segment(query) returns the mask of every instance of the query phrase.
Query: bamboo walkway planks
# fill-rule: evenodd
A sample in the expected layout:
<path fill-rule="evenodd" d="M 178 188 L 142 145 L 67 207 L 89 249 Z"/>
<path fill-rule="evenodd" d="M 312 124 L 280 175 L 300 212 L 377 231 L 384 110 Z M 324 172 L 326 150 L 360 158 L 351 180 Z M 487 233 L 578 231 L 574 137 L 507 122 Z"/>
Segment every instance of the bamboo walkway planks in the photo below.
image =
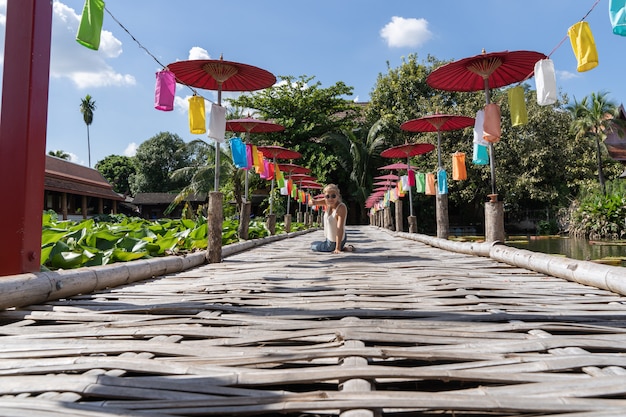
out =
<path fill-rule="evenodd" d="M 228 257 L 222 262 L 92 294 L 0 312 L 0 416 L 198 416 L 202 415 L 371 416 L 561 416 L 565 417 L 620 416 L 626 414 L 626 298 L 615 293 L 512 266 L 487 258 L 445 251 L 368 226 L 349 228 L 349 238 L 358 251 L 336 255 L 309 252 L 309 242 L 323 237 L 321 232 L 280 240 Z"/>

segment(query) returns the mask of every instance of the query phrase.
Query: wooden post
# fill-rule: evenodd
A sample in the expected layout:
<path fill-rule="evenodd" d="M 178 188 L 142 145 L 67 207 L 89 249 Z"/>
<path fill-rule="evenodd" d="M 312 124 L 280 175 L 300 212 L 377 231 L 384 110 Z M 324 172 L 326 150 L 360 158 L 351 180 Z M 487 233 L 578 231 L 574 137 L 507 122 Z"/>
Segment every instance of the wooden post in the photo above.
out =
<path fill-rule="evenodd" d="M 0 241 L 0 276 L 40 271 L 41 227 L 43 208 L 49 74 L 52 16 L 52 2 L 48 0 L 8 0 L 7 6 L 1 112 L 0 119 L 0 176 L 3 180 L 0 185 L 0 194 L 11 200 L 0 205 L 0 217 L 4 222 L 3 237 Z"/>
<path fill-rule="evenodd" d="M 437 193 L 436 198 L 436 217 L 437 233 L 437 237 L 443 239 L 448 239 L 449 235 L 449 224 L 448 201 L 448 194 L 441 194 Z"/>
<path fill-rule="evenodd" d="M 249 235 L 249 229 L 251 206 L 251 202 L 247 201 L 242 203 L 240 214 L 240 218 L 238 231 L 240 239 L 247 240 Z"/>
<path fill-rule="evenodd" d="M 209 200 L 207 224 L 208 230 L 208 241 L 206 258 L 208 263 L 220 263 L 222 260 L 222 237 L 223 217 L 222 206 L 223 194 L 217 191 L 209 192 Z"/>
<path fill-rule="evenodd" d="M 100 197 L 98 197 L 98 213 L 96 214 L 104 214 L 104 203 L 103 201 L 104 199 Z"/>
<path fill-rule="evenodd" d="M 286 214 L 284 215 L 285 231 L 288 233 L 292 232 L 291 231 L 291 214 Z"/>
<path fill-rule="evenodd" d="M 83 195 L 81 200 L 82 202 L 82 208 L 81 206 L 82 215 L 83 219 L 87 219 L 87 213 L 88 209 L 87 202 L 87 196 Z"/>
<path fill-rule="evenodd" d="M 395 216 L 396 226 L 395 230 L 398 232 L 403 232 L 403 204 L 401 199 L 398 199 L 395 203 Z"/>
<path fill-rule="evenodd" d="M 385 228 L 392 230 L 394 229 L 394 223 L 392 214 L 392 210 L 390 206 L 387 206 L 384 211 L 385 211 Z"/>
<path fill-rule="evenodd" d="M 268 215 L 266 223 L 267 225 L 268 230 L 269 230 L 271 235 L 275 235 L 276 221 L 276 214 L 272 214 Z"/>
<path fill-rule="evenodd" d="M 486 242 L 493 242 L 497 241 L 501 242 L 505 242 L 504 219 L 504 207 L 502 201 L 497 201 L 497 195 L 490 195 L 491 201 L 485 203 L 485 238 Z"/>
<path fill-rule="evenodd" d="M 62 194 L 61 192 L 61 204 L 62 218 L 63 220 L 67 220 L 68 216 L 67 194 L 68 193 L 63 192 Z"/>

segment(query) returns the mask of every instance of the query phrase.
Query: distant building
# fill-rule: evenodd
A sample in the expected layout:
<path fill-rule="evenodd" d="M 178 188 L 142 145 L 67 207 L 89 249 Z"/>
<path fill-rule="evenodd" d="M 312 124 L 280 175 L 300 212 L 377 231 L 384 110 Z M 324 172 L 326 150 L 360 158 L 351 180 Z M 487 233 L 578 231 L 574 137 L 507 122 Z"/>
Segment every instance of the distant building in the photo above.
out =
<path fill-rule="evenodd" d="M 177 194 L 171 193 L 138 193 L 131 202 L 138 208 L 140 217 L 147 219 L 174 218 L 181 218 L 184 207 L 187 203 L 191 209 L 195 213 L 199 206 L 207 202 L 207 198 L 206 192 L 197 195 L 193 194 L 187 197 L 184 201 L 179 204 L 169 213 L 165 214 L 166 210 L 174 200 Z"/>
<path fill-rule="evenodd" d="M 44 190 L 44 210 L 53 210 L 64 220 L 73 220 L 84 219 L 99 214 L 118 214 L 118 203 L 124 202 L 125 198 L 114 191 L 110 183 L 98 171 L 54 156 L 46 155 Z"/>

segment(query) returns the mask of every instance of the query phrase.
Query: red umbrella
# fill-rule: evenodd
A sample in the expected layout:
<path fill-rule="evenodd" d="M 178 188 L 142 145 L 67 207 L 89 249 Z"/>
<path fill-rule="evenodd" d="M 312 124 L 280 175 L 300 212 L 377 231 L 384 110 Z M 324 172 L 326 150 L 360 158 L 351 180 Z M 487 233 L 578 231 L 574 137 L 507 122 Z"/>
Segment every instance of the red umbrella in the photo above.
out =
<path fill-rule="evenodd" d="M 241 63 L 223 60 L 223 57 L 217 60 L 206 59 L 179 61 L 167 65 L 167 68 L 174 73 L 178 82 L 186 85 L 209 90 L 214 90 L 218 91 L 218 101 L 222 91 L 253 91 L 270 87 L 276 82 L 276 78 L 272 73 L 257 67 Z"/>
<path fill-rule="evenodd" d="M 257 146 L 257 148 L 266 158 L 270 158 L 274 160 L 277 159 L 299 159 L 302 155 L 297 152 L 280 146 L 274 145 L 269 145 L 267 146 Z"/>
<path fill-rule="evenodd" d="M 381 153 L 381 156 L 388 158 L 406 158 L 427 153 L 435 149 L 434 145 L 426 143 L 412 143 L 408 144 L 405 144 L 386 149 L 386 150 Z"/>
<path fill-rule="evenodd" d="M 302 182 L 300 186 L 301 188 L 310 189 L 323 189 L 323 185 L 320 184 L 315 182 Z"/>
<path fill-rule="evenodd" d="M 434 114 L 411 120 L 403 123 L 400 127 L 402 130 L 414 132 L 437 132 L 438 136 L 437 152 L 438 154 L 438 167 L 442 169 L 441 154 L 441 131 L 448 131 L 457 130 L 472 126 L 474 125 L 475 119 L 471 117 L 446 114 Z"/>
<path fill-rule="evenodd" d="M 397 146 L 387 149 L 381 153 L 381 156 L 389 158 L 406 158 L 407 162 L 408 169 L 411 170 L 410 163 L 410 157 L 426 153 L 432 151 L 435 147 L 434 145 L 425 143 L 411 143 Z M 410 216 L 413 216 L 413 211 L 412 194 L 411 187 L 409 187 Z"/>
<path fill-rule="evenodd" d="M 402 170 L 402 169 L 406 170 L 410 169 L 409 165 L 405 163 L 396 163 L 392 164 L 377 168 L 380 170 Z"/>
<path fill-rule="evenodd" d="M 295 174 L 300 174 L 304 175 L 309 173 L 311 169 L 296 164 L 290 163 L 283 163 L 278 165 L 279 169 L 283 172 L 287 173 L 288 178 L 290 178 Z M 287 195 L 287 209 L 286 213 L 290 214 L 290 195 Z M 312 179 L 314 177 L 308 177 Z"/>
<path fill-rule="evenodd" d="M 455 61 L 444 65 L 431 72 L 426 80 L 427 84 L 434 88 L 442 90 L 466 92 L 484 90 L 501 87 L 530 78 L 534 72 L 534 64 L 540 60 L 548 57 L 542 53 L 531 51 L 503 51 L 501 52 L 485 53 Z"/>
<path fill-rule="evenodd" d="M 304 173 L 302 174 L 296 173 L 291 175 L 290 174 L 289 178 L 295 181 L 312 181 L 316 180 L 316 178 Z"/>
<path fill-rule="evenodd" d="M 285 127 L 279 124 L 274 123 L 274 122 L 256 119 L 249 116 L 241 119 L 232 119 L 226 121 L 226 130 L 234 132 L 245 132 L 249 135 L 251 133 L 264 133 L 279 132 L 285 130 Z"/>
<path fill-rule="evenodd" d="M 193 87 L 210 90 L 216 90 L 218 94 L 218 103 L 221 107 L 222 91 L 253 91 L 271 87 L 276 81 L 276 77 L 271 73 L 255 66 L 229 61 L 224 61 L 221 56 L 219 60 L 190 60 L 171 63 L 166 67 L 175 75 L 177 82 Z M 219 190 L 220 158 L 219 145 L 216 143 L 215 174 L 215 191 Z"/>
<path fill-rule="evenodd" d="M 306 174 L 310 173 L 311 169 L 296 164 L 288 163 L 282 163 L 278 164 L 280 171 L 287 173 L 289 177 L 293 174 Z"/>
<path fill-rule="evenodd" d="M 296 159 L 301 157 L 302 155 L 295 151 L 280 146 L 272 145 L 267 146 L 258 146 L 257 149 L 267 158 L 272 158 L 274 164 L 276 163 L 276 159 Z M 270 205 L 270 215 L 273 214 L 273 192 L 275 181 L 274 176 L 271 182 Z"/>
<path fill-rule="evenodd" d="M 446 114 L 434 114 L 411 120 L 404 123 L 399 127 L 403 130 L 415 132 L 437 132 L 437 147 L 438 169 L 443 170 L 441 155 L 441 131 L 448 131 L 466 128 L 474 125 L 475 119 L 471 117 Z M 448 220 L 446 213 L 448 213 L 447 206 L 447 199 L 443 199 L 438 197 L 436 201 L 438 222 L 437 220 L 438 237 L 445 237 L 447 240 Z"/>
<path fill-rule="evenodd" d="M 385 174 L 387 175 L 378 176 L 374 177 L 374 179 L 391 180 L 398 180 L 400 177 L 398 175 L 392 174 Z"/>
<path fill-rule="evenodd" d="M 246 132 L 246 141 L 251 133 L 266 133 L 283 131 L 285 129 L 282 125 L 271 122 L 253 118 L 249 116 L 241 119 L 232 119 L 226 121 L 226 130 L 234 132 Z M 245 200 L 248 201 L 248 187 L 249 179 L 248 175 L 249 173 L 246 169 L 245 176 Z"/>
<path fill-rule="evenodd" d="M 373 185 L 378 186 L 391 186 L 396 184 L 390 180 L 386 180 L 388 181 L 381 181 L 373 183 Z"/>
<path fill-rule="evenodd" d="M 501 87 L 530 78 L 534 72 L 534 66 L 539 60 L 548 58 L 542 53 L 531 51 L 502 51 L 504 52 L 485 53 L 446 64 L 431 72 L 426 80 L 427 84 L 434 88 L 449 91 L 474 91 L 485 90 L 486 104 L 490 104 L 490 89 Z M 489 147 L 492 194 L 496 193 L 494 147 L 490 142 Z"/>

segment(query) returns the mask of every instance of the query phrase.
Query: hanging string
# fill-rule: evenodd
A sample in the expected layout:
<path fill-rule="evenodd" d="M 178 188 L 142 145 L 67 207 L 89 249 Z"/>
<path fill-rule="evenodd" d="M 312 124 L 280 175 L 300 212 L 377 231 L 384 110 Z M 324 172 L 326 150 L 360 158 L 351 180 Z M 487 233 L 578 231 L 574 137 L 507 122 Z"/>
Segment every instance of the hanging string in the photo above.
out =
<path fill-rule="evenodd" d="M 138 46 L 142 49 L 163 69 L 167 69 L 167 67 L 159 61 L 157 57 L 153 54 L 143 45 L 139 41 L 136 37 L 132 35 L 128 29 L 112 14 L 105 5 L 105 10 L 114 21 L 123 29 Z M 177 83 L 184 85 L 192 91 L 195 95 L 199 96 L 208 101 L 215 104 L 212 100 L 208 99 L 200 94 L 198 92 L 195 88 L 183 82 L 176 77 L 175 77 Z"/>
<path fill-rule="evenodd" d="M 568 39 L 568 35 L 566 35 L 552 51 L 548 54 L 548 58 L 559 48 L 561 47 L 564 42 Z M 584 21 L 600 2 L 600 0 L 596 0 L 594 4 L 590 9 L 583 17 L 580 21 Z"/>
<path fill-rule="evenodd" d="M 561 47 L 564 42 L 568 39 L 568 35 L 565 35 L 565 36 L 559 43 L 547 56 L 548 60 L 552 54 L 559 48 Z M 583 17 L 580 21 L 584 21 L 595 8 L 599 3 L 602 0 L 596 0 L 594 4 L 593 5 Z M 522 84 L 529 79 L 534 75 L 534 70 L 533 70 L 522 80 L 516 85 L 518 86 Z"/>

